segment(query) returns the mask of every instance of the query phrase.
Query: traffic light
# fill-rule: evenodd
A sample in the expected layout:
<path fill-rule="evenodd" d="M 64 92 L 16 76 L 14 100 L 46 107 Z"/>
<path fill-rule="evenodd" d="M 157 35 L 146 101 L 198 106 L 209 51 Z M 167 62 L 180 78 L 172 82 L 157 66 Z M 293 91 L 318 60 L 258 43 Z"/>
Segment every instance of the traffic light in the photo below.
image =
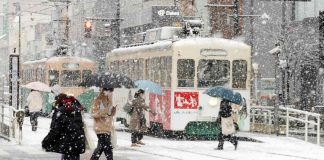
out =
<path fill-rule="evenodd" d="M 91 38 L 92 24 L 92 22 L 88 20 L 89 21 L 86 21 L 84 25 L 85 33 L 84 34 L 85 38 Z"/>

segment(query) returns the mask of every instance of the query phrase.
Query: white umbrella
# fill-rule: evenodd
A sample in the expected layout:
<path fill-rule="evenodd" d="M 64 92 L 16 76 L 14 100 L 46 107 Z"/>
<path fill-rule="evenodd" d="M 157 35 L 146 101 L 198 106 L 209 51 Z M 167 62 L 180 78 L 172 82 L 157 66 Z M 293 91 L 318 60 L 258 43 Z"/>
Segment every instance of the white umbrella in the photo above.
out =
<path fill-rule="evenodd" d="M 22 85 L 23 88 L 26 88 L 35 90 L 45 92 L 51 92 L 51 88 L 46 84 L 41 82 L 36 81 L 38 82 L 31 82 L 25 85 Z"/>

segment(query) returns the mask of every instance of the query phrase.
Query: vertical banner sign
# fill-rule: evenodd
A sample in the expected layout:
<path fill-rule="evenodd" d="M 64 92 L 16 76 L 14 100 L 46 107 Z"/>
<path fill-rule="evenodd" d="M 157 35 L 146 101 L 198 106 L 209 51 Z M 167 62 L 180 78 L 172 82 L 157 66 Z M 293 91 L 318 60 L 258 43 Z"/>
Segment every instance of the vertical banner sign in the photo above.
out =
<path fill-rule="evenodd" d="M 10 55 L 9 60 L 9 73 L 10 87 L 9 85 L 10 96 L 9 105 L 13 107 L 14 108 L 19 109 L 19 55 Z"/>

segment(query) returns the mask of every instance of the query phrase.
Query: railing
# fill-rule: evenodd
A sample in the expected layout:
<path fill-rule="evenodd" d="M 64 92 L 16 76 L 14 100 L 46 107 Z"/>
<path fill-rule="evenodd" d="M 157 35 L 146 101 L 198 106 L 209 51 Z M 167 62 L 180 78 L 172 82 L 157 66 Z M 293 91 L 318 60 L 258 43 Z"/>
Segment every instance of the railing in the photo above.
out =
<path fill-rule="evenodd" d="M 299 134 L 304 133 L 304 139 L 307 143 L 309 140 L 309 136 L 310 132 L 309 129 L 310 125 L 314 125 L 314 129 L 316 132 L 311 134 L 316 134 L 316 144 L 320 145 L 321 141 L 320 142 L 321 136 L 321 122 L 321 115 L 317 113 L 310 112 L 294 109 L 294 106 L 280 106 L 279 109 L 278 116 L 280 120 L 279 129 L 279 134 L 286 134 L 287 137 L 291 136 L 293 132 Z M 270 106 L 253 106 L 250 113 L 251 119 L 251 131 L 255 131 L 262 132 L 271 134 L 275 132 L 274 121 L 274 107 Z M 299 130 L 299 126 L 295 124 L 299 124 L 302 123 L 304 130 Z"/>
<path fill-rule="evenodd" d="M 16 129 L 15 129 L 17 125 L 16 126 L 17 122 L 16 114 L 19 110 L 16 109 L 6 104 L 2 103 L 0 103 L 0 137 L 1 137 L 9 141 L 12 139 L 10 138 L 15 138 L 15 133 Z"/>

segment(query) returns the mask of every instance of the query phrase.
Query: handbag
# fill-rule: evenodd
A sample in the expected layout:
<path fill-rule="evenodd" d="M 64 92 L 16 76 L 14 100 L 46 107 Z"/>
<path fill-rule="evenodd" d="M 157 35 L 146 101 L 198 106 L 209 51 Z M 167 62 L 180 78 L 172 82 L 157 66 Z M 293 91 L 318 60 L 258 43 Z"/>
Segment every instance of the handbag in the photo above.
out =
<path fill-rule="evenodd" d="M 230 116 L 231 117 L 223 118 L 222 116 L 221 120 L 222 134 L 225 135 L 229 135 L 235 133 L 235 129 L 232 117 Z"/>
<path fill-rule="evenodd" d="M 111 144 L 113 148 L 116 148 L 117 146 L 117 136 L 114 123 L 114 120 L 112 124 L 111 139 Z"/>
<path fill-rule="evenodd" d="M 29 108 L 30 107 L 26 105 L 24 109 L 25 113 L 25 117 L 29 117 L 30 115 Z"/>

